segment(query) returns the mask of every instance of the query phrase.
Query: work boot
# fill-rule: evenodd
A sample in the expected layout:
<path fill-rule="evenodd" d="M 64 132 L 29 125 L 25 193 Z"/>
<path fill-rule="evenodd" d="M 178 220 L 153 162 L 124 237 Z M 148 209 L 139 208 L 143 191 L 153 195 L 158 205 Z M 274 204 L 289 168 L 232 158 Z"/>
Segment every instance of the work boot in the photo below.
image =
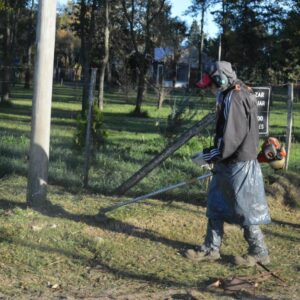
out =
<path fill-rule="evenodd" d="M 185 256 L 189 259 L 196 262 L 203 261 L 215 261 L 220 259 L 221 257 L 219 251 L 215 250 L 205 251 L 189 249 L 189 250 L 186 251 Z"/>
<path fill-rule="evenodd" d="M 264 265 L 266 265 L 270 263 L 270 259 L 268 255 L 251 255 L 249 254 L 242 257 L 243 256 L 235 256 L 234 259 L 234 263 L 238 266 L 247 267 L 251 267 L 255 266 L 257 262 L 259 262 Z"/>

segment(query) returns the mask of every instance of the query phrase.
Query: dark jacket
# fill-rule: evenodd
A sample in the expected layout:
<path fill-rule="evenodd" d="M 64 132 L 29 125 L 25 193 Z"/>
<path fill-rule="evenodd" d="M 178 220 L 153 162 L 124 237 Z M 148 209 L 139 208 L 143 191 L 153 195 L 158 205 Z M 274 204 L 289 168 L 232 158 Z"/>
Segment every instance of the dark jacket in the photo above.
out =
<path fill-rule="evenodd" d="M 220 94 L 218 100 L 218 107 L 214 147 L 205 150 L 203 157 L 206 161 L 216 162 L 213 177 L 210 185 L 208 197 L 207 216 L 211 219 L 217 219 L 239 224 L 244 225 L 253 225 L 266 224 L 270 222 L 270 217 L 265 195 L 263 179 L 259 163 L 256 159 L 258 142 L 259 137 L 258 132 L 257 109 L 256 98 L 243 83 L 237 81 L 237 85 L 232 86 Z"/>
<path fill-rule="evenodd" d="M 257 105 L 255 95 L 241 82 L 237 82 L 237 83 L 221 93 L 218 98 L 218 105 L 216 123 L 216 132 L 213 147 L 204 150 L 203 158 L 209 162 L 216 162 L 220 161 L 227 162 L 236 162 L 253 160 L 257 158 L 258 138 Z"/>

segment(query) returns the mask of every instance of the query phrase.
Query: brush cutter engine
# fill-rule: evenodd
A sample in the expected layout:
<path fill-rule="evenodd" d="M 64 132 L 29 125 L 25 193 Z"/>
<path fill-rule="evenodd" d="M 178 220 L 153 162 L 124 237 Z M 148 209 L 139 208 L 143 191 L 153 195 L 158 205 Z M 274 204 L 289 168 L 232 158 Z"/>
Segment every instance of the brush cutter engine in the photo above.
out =
<path fill-rule="evenodd" d="M 286 151 L 283 145 L 281 145 L 281 144 L 277 138 L 273 137 L 268 137 L 263 144 L 257 158 L 260 163 L 269 163 L 270 166 L 274 169 L 281 169 L 284 167 L 285 163 Z"/>

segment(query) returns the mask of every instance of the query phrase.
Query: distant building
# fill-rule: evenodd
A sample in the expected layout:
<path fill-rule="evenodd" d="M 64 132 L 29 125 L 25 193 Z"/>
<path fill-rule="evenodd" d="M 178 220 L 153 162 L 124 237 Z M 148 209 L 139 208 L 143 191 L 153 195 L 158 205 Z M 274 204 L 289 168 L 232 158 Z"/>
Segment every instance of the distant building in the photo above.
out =
<path fill-rule="evenodd" d="M 181 55 L 175 63 L 174 58 L 174 51 L 170 48 L 154 48 L 154 56 L 152 78 L 154 82 L 158 85 L 163 82 L 163 86 L 169 88 L 184 88 L 192 85 L 197 79 L 196 77 L 198 65 L 198 52 L 196 48 L 185 48 L 181 50 Z"/>

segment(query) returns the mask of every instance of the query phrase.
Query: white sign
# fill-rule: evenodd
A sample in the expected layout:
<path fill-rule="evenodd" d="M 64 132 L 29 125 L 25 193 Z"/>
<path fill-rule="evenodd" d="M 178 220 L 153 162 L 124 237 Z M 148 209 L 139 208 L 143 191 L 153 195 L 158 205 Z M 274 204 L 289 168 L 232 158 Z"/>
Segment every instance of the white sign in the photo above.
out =
<path fill-rule="evenodd" d="M 259 135 L 264 136 L 270 135 L 269 134 L 269 110 L 271 91 L 271 87 L 252 87 L 253 90 L 257 99 L 258 117 Z"/>

